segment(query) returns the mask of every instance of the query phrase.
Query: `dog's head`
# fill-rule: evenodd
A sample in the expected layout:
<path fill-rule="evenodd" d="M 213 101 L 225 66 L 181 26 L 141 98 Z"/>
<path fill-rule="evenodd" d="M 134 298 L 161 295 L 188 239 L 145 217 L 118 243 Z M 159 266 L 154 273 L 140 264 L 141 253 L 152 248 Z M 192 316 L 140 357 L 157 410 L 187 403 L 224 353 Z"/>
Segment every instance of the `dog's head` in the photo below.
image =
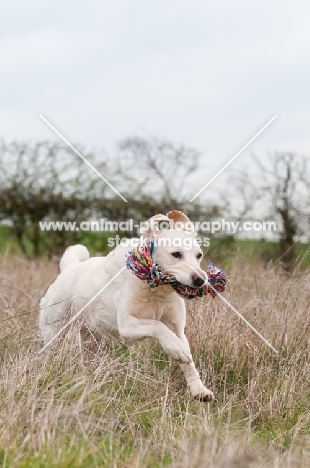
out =
<path fill-rule="evenodd" d="M 155 246 L 154 261 L 160 265 L 163 273 L 174 275 L 179 283 L 194 288 L 200 288 L 207 280 L 207 276 L 200 266 L 203 255 L 201 248 L 196 239 L 196 233 L 194 227 L 189 218 L 179 211 L 172 211 L 165 215 L 155 215 L 146 222 L 143 231 L 143 239 L 147 241 L 154 241 Z"/>

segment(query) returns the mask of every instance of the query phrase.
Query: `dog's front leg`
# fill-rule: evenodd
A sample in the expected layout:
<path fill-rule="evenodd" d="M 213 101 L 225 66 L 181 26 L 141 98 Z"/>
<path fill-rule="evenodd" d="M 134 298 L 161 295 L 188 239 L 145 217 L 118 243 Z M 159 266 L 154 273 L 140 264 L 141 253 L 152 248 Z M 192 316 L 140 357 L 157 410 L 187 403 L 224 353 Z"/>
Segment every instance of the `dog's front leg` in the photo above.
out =
<path fill-rule="evenodd" d="M 188 364 L 192 362 L 191 354 L 185 343 L 179 338 L 163 323 L 157 320 L 138 318 L 121 310 L 118 310 L 118 328 L 121 339 L 125 340 L 138 340 L 149 337 L 157 339 L 166 353 L 172 358 L 179 362 Z"/>
<path fill-rule="evenodd" d="M 202 401 L 211 401 L 215 398 L 213 392 L 203 385 L 198 372 L 195 367 L 193 360 L 189 363 L 181 363 L 180 366 L 185 376 L 188 387 L 192 396 Z M 168 328 L 176 334 L 180 339 L 190 354 L 190 347 L 186 336 L 184 332 L 186 317 L 186 309 L 183 301 L 178 303 L 178 307 L 170 309 L 163 321 Z"/>
<path fill-rule="evenodd" d="M 211 401 L 215 398 L 213 392 L 203 385 L 198 372 L 193 362 L 189 363 L 180 364 L 181 369 L 184 373 L 190 392 L 193 397 L 198 399 L 202 401 Z M 189 351 L 190 349 L 189 344 L 187 339 L 184 333 L 180 337 L 180 338 Z"/>

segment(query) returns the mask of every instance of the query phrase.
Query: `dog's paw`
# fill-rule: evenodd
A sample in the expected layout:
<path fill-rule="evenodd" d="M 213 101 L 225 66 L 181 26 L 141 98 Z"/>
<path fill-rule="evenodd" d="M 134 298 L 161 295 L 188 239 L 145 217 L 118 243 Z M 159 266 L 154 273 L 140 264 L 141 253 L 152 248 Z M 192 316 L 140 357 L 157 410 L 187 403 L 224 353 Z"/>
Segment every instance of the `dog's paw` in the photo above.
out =
<path fill-rule="evenodd" d="M 188 364 L 192 362 L 192 357 L 190 352 L 180 339 L 176 337 L 176 339 L 171 341 L 163 346 L 164 351 L 173 359 L 181 363 L 186 363 Z"/>
<path fill-rule="evenodd" d="M 213 392 L 204 386 L 202 384 L 202 389 L 201 387 L 198 393 L 194 393 L 191 391 L 193 397 L 198 400 L 201 401 L 206 402 L 210 402 L 214 400 L 215 398 Z"/>

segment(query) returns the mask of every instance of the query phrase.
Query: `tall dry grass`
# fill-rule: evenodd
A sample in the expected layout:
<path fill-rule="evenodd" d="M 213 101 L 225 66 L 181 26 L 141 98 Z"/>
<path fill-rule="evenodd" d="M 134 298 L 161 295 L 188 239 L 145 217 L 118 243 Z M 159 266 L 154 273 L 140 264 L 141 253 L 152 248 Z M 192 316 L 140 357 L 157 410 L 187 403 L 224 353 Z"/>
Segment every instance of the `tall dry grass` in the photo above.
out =
<path fill-rule="evenodd" d="M 188 303 L 188 321 L 187 332 L 196 364 L 208 386 L 216 393 L 217 401 L 210 405 L 191 400 L 187 392 L 183 376 L 176 363 L 171 362 L 155 342 L 148 341 L 130 347 L 114 342 L 101 349 L 93 364 L 87 368 L 83 365 L 79 348 L 76 344 L 74 329 L 41 355 L 36 354 L 41 345 L 37 324 L 39 300 L 58 273 L 58 265 L 50 261 L 28 261 L 4 256 L 0 262 L 0 357 L 1 361 L 0 382 L 0 459 L 3 467 L 13 467 L 185 467 L 310 467 L 310 432 L 309 392 L 310 275 L 297 269 L 292 275 L 285 274 L 280 267 L 264 267 L 260 264 L 250 265 L 242 256 L 236 258 L 229 274 L 229 282 L 225 297 L 280 351 L 277 356 L 217 299 L 206 298 Z"/>

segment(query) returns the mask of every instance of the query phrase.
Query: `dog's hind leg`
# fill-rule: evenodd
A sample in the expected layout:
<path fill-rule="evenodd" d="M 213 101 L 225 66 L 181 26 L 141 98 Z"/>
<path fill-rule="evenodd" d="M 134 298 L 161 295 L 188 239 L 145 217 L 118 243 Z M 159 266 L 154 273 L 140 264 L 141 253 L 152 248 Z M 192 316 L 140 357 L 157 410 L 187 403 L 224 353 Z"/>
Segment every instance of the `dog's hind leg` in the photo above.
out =
<path fill-rule="evenodd" d="M 48 292 L 45 297 L 41 299 L 40 303 L 39 324 L 41 335 L 44 341 L 44 344 L 47 344 L 53 337 L 62 327 L 69 318 L 71 313 L 71 306 L 70 301 L 64 299 L 62 295 L 57 296 L 49 295 Z"/>

